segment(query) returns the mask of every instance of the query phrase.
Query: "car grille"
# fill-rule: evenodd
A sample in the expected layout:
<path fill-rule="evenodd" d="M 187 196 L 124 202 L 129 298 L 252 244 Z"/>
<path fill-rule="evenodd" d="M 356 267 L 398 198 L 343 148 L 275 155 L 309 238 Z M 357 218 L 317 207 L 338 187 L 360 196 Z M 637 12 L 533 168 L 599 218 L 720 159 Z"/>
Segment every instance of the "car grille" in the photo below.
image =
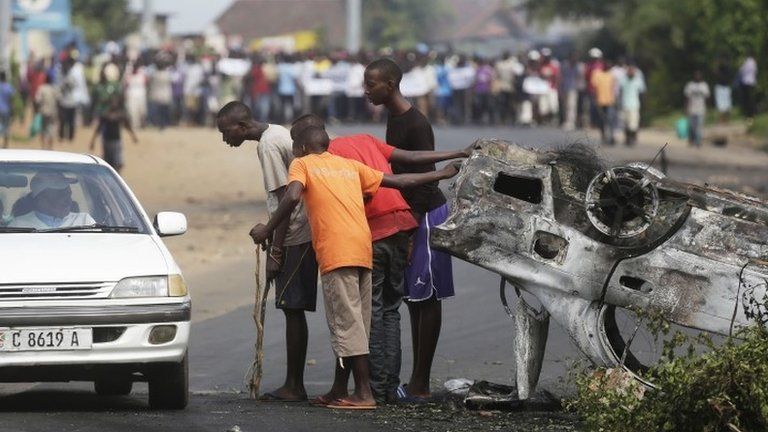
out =
<path fill-rule="evenodd" d="M 116 284 L 113 282 L 95 282 L 93 283 L 57 283 L 35 284 L 0 284 L 0 301 L 9 300 L 43 300 L 68 299 L 107 298 Z"/>

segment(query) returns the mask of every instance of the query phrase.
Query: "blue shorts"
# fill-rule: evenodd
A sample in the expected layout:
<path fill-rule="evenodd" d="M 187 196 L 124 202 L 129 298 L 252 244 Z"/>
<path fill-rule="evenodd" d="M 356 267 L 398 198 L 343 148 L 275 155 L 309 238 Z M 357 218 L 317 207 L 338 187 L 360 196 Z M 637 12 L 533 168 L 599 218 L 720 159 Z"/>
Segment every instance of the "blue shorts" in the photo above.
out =
<path fill-rule="evenodd" d="M 419 225 L 413 236 L 413 246 L 410 260 L 405 272 L 405 297 L 410 301 L 421 301 L 429 299 L 434 294 L 438 300 L 454 296 L 454 291 L 451 256 L 441 251 L 433 250 L 430 245 L 430 234 L 433 227 L 442 223 L 448 218 L 448 207 L 446 203 L 436 208 L 431 210 L 419 220 Z"/>

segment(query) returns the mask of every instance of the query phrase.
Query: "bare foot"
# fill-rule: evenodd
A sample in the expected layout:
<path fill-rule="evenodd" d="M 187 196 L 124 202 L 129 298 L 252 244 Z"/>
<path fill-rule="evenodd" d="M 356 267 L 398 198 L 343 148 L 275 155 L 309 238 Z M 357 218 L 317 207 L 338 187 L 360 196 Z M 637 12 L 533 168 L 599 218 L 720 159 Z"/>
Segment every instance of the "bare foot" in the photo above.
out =
<path fill-rule="evenodd" d="M 332 403 L 326 406 L 332 409 L 355 410 L 369 410 L 376 409 L 377 406 L 375 401 L 371 398 L 367 399 L 354 395 L 344 398 L 337 399 Z"/>
<path fill-rule="evenodd" d="M 426 388 L 421 388 L 413 385 L 409 383 L 405 387 L 408 395 L 415 397 L 424 398 L 431 398 L 431 393 L 428 387 Z"/>
<path fill-rule="evenodd" d="M 365 395 L 361 395 L 355 393 L 343 399 L 349 402 L 356 405 L 371 405 L 375 406 L 376 402 L 372 395 L 372 394 Z"/>

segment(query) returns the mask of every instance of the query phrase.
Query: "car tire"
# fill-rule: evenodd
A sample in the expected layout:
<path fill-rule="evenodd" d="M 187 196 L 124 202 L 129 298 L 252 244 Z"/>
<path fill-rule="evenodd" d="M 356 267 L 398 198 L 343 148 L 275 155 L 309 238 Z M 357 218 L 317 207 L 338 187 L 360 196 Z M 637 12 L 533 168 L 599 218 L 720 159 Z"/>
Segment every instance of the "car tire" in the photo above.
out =
<path fill-rule="evenodd" d="M 102 378 L 97 378 L 94 383 L 94 388 L 96 393 L 101 396 L 122 396 L 130 394 L 132 389 L 133 383 L 130 377 L 104 377 Z"/>
<path fill-rule="evenodd" d="M 170 410 L 174 410 L 183 409 L 187 406 L 189 397 L 188 380 L 188 356 L 186 353 L 183 359 L 180 363 L 166 364 L 160 364 L 152 368 L 148 382 L 149 386 L 149 405 L 151 409 Z"/>

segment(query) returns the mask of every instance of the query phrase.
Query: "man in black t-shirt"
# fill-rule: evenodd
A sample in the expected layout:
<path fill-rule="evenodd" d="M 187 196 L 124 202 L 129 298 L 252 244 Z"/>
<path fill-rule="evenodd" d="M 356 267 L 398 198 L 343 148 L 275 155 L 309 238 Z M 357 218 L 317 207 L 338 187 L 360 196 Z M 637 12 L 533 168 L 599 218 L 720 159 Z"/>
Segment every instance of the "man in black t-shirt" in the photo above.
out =
<path fill-rule="evenodd" d="M 432 363 L 441 328 L 441 300 L 454 295 L 451 259 L 449 255 L 429 248 L 429 237 L 431 228 L 445 221 L 448 211 L 445 198 L 436 182 L 403 191 L 402 195 L 415 213 L 419 226 L 413 236 L 412 254 L 405 275 L 405 295 L 410 315 L 413 352 L 413 371 L 406 387 L 402 385 L 397 390 L 397 398 L 406 402 L 418 402 L 430 397 L 429 381 Z M 389 111 L 386 135 L 386 142 L 400 149 L 412 151 L 434 151 L 434 136 L 432 128 L 426 117 L 407 101 L 398 88 L 403 73 L 396 63 L 388 59 L 379 59 L 368 65 L 365 71 L 364 84 L 366 97 L 375 105 L 384 105 Z M 413 165 L 392 163 L 393 173 L 421 173 L 435 170 L 435 164 Z"/>

